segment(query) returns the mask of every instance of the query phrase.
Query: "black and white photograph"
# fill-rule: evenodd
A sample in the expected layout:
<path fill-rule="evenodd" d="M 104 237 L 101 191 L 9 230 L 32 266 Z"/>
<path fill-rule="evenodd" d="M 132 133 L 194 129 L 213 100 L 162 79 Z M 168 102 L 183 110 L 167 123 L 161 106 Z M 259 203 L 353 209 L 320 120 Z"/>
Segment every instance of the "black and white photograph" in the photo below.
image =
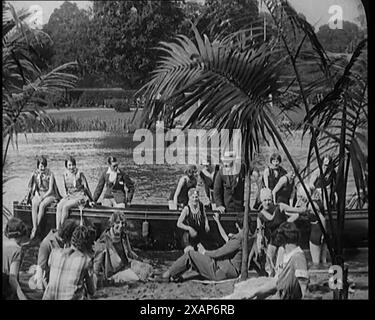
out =
<path fill-rule="evenodd" d="M 173 317 L 184 315 L 236 315 L 236 300 L 369 300 L 368 65 L 368 0 L 140 0 L 136 1 L 3 1 L 2 120 L 3 143 L 2 172 L 2 259 L 3 269 L 2 300 L 148 300 L 135 311 L 138 315 Z M 158 307 L 159 300 L 192 301 L 179 308 L 173 305 Z"/>

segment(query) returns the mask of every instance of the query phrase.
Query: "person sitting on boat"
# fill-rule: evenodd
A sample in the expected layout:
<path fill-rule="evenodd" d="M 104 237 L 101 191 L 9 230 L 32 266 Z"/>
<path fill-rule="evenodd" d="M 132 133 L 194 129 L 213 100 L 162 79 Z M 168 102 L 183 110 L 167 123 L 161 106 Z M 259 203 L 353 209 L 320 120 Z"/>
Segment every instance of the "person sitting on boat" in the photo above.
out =
<path fill-rule="evenodd" d="M 111 155 L 108 159 L 108 163 L 109 167 L 104 171 L 100 177 L 98 184 L 95 190 L 93 198 L 94 202 L 97 202 L 103 190 L 104 186 L 106 187 L 103 198 L 103 206 L 113 207 L 124 208 L 129 205 L 132 200 L 134 192 L 134 183 L 124 171 L 120 169 L 116 158 Z M 126 194 L 125 186 L 128 189 Z"/>
<path fill-rule="evenodd" d="M 29 204 L 31 200 L 32 214 L 32 221 L 33 227 L 30 235 L 30 239 L 32 239 L 36 236 L 37 229 L 42 219 L 45 212 L 46 207 L 52 203 L 61 199 L 61 196 L 58 189 L 53 172 L 47 168 L 47 159 L 43 156 L 37 158 L 37 169 L 33 172 L 28 184 L 28 192 L 24 202 Z"/>
<path fill-rule="evenodd" d="M 101 282 L 106 281 L 119 272 L 129 268 L 131 264 L 131 260 L 138 258 L 137 254 L 132 250 L 126 228 L 126 218 L 124 212 L 114 212 L 109 220 L 109 228 L 105 230 L 95 243 L 94 248 L 94 271 L 97 276 L 97 279 Z"/>
<path fill-rule="evenodd" d="M 252 278 L 237 285 L 237 290 L 232 294 L 222 299 L 265 299 L 290 300 L 298 300 L 302 299 L 307 295 L 309 278 L 306 258 L 302 249 L 298 246 L 300 233 L 298 229 L 294 223 L 288 222 L 283 222 L 278 229 L 276 236 L 276 241 L 281 248 L 283 248 L 282 253 L 278 258 L 276 273 L 274 277 L 268 278 L 263 277 L 259 278 Z"/>
<path fill-rule="evenodd" d="M 24 222 L 17 218 L 11 218 L 7 223 L 5 228 L 3 237 L 2 256 L 2 299 L 11 300 L 28 300 L 21 288 L 19 281 L 19 272 L 24 255 L 24 251 L 22 245 L 27 235 L 27 228 Z"/>
<path fill-rule="evenodd" d="M 323 178 L 321 178 L 320 173 L 320 169 L 316 168 L 311 175 L 309 185 L 311 194 L 314 194 L 315 191 L 320 192 L 324 201 L 324 208 L 327 209 L 327 204 L 324 193 L 323 188 L 324 186 L 327 190 L 328 196 L 330 200 L 329 202 L 331 206 L 331 208 L 335 208 L 336 196 L 336 192 L 335 188 L 336 180 L 336 172 L 334 168 L 333 160 L 331 156 L 327 155 L 328 156 L 324 156 L 322 164 Z"/>
<path fill-rule="evenodd" d="M 296 193 L 295 180 L 295 173 L 293 169 L 290 169 L 285 175 L 281 176 L 272 191 L 274 204 L 275 203 L 284 203 L 293 207 L 295 198 Z"/>
<path fill-rule="evenodd" d="M 231 151 L 226 151 L 222 158 L 223 166 L 221 167 L 216 175 L 214 185 L 214 198 L 217 210 L 221 213 L 228 211 L 243 211 L 245 179 L 244 166 L 237 162 L 235 152 Z"/>
<path fill-rule="evenodd" d="M 276 153 L 273 153 L 270 158 L 270 165 L 266 167 L 264 171 L 263 172 L 263 183 L 264 187 L 273 190 L 280 178 L 288 172 L 280 165 L 282 160 L 280 154 Z"/>
<path fill-rule="evenodd" d="M 221 247 L 215 250 L 206 250 L 202 244 L 198 244 L 198 251 L 190 250 L 186 252 L 172 264 L 172 265 L 162 276 L 162 281 L 181 281 L 185 280 L 187 271 L 191 274 L 198 275 L 208 280 L 221 281 L 221 280 L 237 278 L 241 272 L 242 254 L 243 224 L 243 214 L 238 214 L 236 218 L 236 223 L 238 227 L 238 233 L 230 236 L 228 241 Z"/>
<path fill-rule="evenodd" d="M 33 276 L 33 280 L 37 289 L 42 290 L 45 288 L 48 281 L 47 277 L 49 273 L 48 262 L 49 257 L 52 250 L 56 248 L 62 248 L 70 246 L 70 241 L 74 230 L 79 224 L 78 220 L 70 219 L 66 219 L 62 226 L 59 230 L 52 229 L 42 241 L 39 248 L 38 252 L 37 265 L 35 275 Z"/>
<path fill-rule="evenodd" d="M 202 163 L 203 167 L 199 172 L 199 176 L 203 182 L 206 194 L 211 203 L 214 203 L 213 192 L 215 176 L 219 170 L 219 165 L 212 166 L 210 162 L 206 161 Z"/>
<path fill-rule="evenodd" d="M 201 242 L 204 238 L 205 234 L 210 231 L 208 220 L 206 215 L 203 203 L 199 199 L 199 192 L 195 188 L 191 188 L 188 192 L 189 201 L 182 211 L 178 219 L 177 223 L 177 227 L 183 230 L 184 232 L 182 236 L 182 242 L 185 252 L 188 250 L 197 250 L 197 244 Z"/>
<path fill-rule="evenodd" d="M 197 169 L 196 165 L 190 165 L 185 169 L 184 174 L 179 180 L 177 187 L 171 192 L 169 200 L 174 202 L 173 203 L 174 207 L 177 207 L 179 205 L 183 207 L 187 205 L 189 201 L 188 192 L 191 188 L 196 188 L 197 184 Z"/>
<path fill-rule="evenodd" d="M 257 227 L 256 231 L 264 236 L 267 250 L 266 255 L 266 270 L 270 276 L 273 276 L 275 271 L 275 261 L 278 247 L 275 244 L 275 237 L 278 229 L 281 224 L 286 221 L 293 222 L 298 218 L 300 213 L 306 212 L 306 208 L 294 208 L 283 203 L 274 204 L 273 200 L 272 191 L 269 189 L 263 188 L 260 193 L 260 197 L 262 204 L 262 209 L 258 212 L 257 223 Z"/>
<path fill-rule="evenodd" d="M 75 207 L 90 200 L 92 201 L 92 196 L 85 176 L 82 172 L 78 170 L 76 166 L 76 159 L 71 156 L 65 160 L 65 166 L 66 170 L 63 175 L 64 184 L 66 192 L 66 196 L 58 202 L 56 213 L 56 229 L 59 230 L 61 226 L 69 214 L 69 210 L 73 207 Z"/>
<path fill-rule="evenodd" d="M 95 293 L 96 289 L 96 277 L 93 271 L 92 240 L 92 235 L 89 227 L 78 225 L 73 232 L 71 240 L 71 245 L 67 248 L 56 248 L 52 250 L 48 262 L 50 270 L 49 275 L 49 281 L 43 296 L 43 300 L 82 300 L 87 299 Z"/>

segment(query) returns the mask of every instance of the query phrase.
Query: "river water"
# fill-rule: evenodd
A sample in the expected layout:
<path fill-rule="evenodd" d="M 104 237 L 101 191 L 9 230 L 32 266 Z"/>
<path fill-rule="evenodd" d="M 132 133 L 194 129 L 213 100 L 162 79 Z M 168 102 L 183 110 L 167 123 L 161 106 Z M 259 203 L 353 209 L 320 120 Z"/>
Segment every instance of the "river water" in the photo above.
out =
<path fill-rule="evenodd" d="M 62 175 L 64 170 L 64 160 L 69 155 L 75 156 L 77 162 L 77 166 L 86 176 L 91 191 L 94 191 L 101 172 L 107 167 L 106 162 L 109 156 L 115 156 L 126 171 L 136 183 L 136 188 L 133 203 L 167 203 L 167 198 L 171 190 L 176 184 L 184 169 L 185 165 L 151 164 L 136 165 L 133 159 L 133 149 L 141 142 L 133 141 L 133 134 L 121 135 L 107 132 L 92 131 L 88 132 L 65 132 L 43 133 L 33 133 L 18 136 L 18 148 L 9 148 L 6 167 L 3 173 L 3 178 L 12 177 L 3 186 L 3 204 L 11 209 L 13 201 L 21 201 L 27 192 L 27 183 L 32 171 L 36 168 L 36 157 L 40 155 L 46 155 L 48 160 L 48 167 L 54 172 L 60 192 L 64 195 Z M 305 161 L 307 152 L 307 141 L 301 141 L 298 137 L 290 137 L 285 139 L 293 157 L 301 166 Z M 263 146 L 253 163 L 262 170 L 268 163 L 270 154 L 275 151 L 274 147 Z M 284 160 L 282 164 L 287 170 L 289 165 L 284 154 L 280 152 Z M 353 192 L 353 181 L 351 181 L 348 192 Z"/>

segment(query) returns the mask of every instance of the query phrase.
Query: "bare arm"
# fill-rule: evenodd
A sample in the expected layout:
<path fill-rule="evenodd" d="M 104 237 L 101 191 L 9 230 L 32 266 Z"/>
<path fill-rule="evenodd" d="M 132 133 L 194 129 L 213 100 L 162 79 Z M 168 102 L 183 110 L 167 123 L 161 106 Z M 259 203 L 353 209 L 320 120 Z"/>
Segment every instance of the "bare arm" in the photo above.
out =
<path fill-rule="evenodd" d="M 89 197 L 90 201 L 93 201 L 93 198 L 90 190 L 89 187 L 87 180 L 84 174 L 82 173 L 81 172 L 81 177 L 83 181 L 84 186 L 86 195 Z"/>
<path fill-rule="evenodd" d="M 184 223 L 185 218 L 188 212 L 188 208 L 186 206 L 182 211 L 178 219 L 177 223 L 177 227 L 183 230 L 188 231 L 191 229 L 193 228 L 185 224 Z"/>
<path fill-rule="evenodd" d="M 217 224 L 219 232 L 221 236 L 224 240 L 226 242 L 228 242 L 229 238 L 221 224 L 219 218 L 219 214 L 216 212 L 215 211 L 213 218 L 214 216 L 214 219 Z"/>
<path fill-rule="evenodd" d="M 202 214 L 204 215 L 205 223 L 205 231 L 208 233 L 210 230 L 208 219 L 208 218 L 205 211 L 204 205 L 202 205 L 203 210 Z"/>
<path fill-rule="evenodd" d="M 265 188 L 269 188 L 268 181 L 269 173 L 269 169 L 268 167 L 266 168 L 265 169 L 263 173 L 263 177 Z"/>
<path fill-rule="evenodd" d="M 105 183 L 105 178 L 106 172 L 104 171 L 100 177 L 96 188 L 94 192 L 93 201 L 96 202 L 97 202 L 103 190 Z"/>

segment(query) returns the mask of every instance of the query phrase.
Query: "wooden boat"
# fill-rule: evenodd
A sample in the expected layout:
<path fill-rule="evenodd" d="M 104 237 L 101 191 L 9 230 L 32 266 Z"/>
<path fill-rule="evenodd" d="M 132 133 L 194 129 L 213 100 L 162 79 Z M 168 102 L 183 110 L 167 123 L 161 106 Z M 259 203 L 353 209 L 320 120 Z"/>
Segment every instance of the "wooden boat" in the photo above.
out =
<path fill-rule="evenodd" d="M 133 246 L 144 249 L 163 250 L 168 250 L 181 249 L 180 239 L 181 237 L 181 231 L 176 227 L 177 220 L 180 214 L 180 210 L 170 210 L 168 205 L 144 204 L 133 204 L 125 209 L 113 208 L 98 206 L 93 208 L 87 207 L 83 209 L 83 216 L 85 220 L 94 225 L 97 231 L 97 236 L 108 227 L 108 221 L 113 212 L 120 210 L 126 214 L 130 233 L 130 239 Z M 366 247 L 368 244 L 368 209 L 364 210 L 347 210 L 345 218 L 344 246 L 349 248 L 358 247 Z M 207 240 L 207 246 L 213 248 L 223 244 L 213 217 L 213 211 L 207 207 L 207 213 L 211 230 L 210 236 Z M 31 206 L 22 204 L 18 202 L 13 202 L 13 215 L 23 220 L 31 230 L 32 223 L 31 218 Z M 40 236 L 44 237 L 50 229 L 55 227 L 55 222 L 56 204 L 46 209 L 45 217 L 42 220 L 40 228 L 41 232 Z M 302 217 L 295 221 L 301 232 L 301 246 L 308 249 L 308 241 L 310 230 L 310 225 L 306 218 Z M 235 223 L 237 212 L 223 213 L 220 218 L 223 226 L 227 233 L 236 233 Z M 250 230 L 252 230 L 255 226 L 257 212 L 252 210 L 249 215 L 251 224 Z M 80 212 L 78 208 L 73 208 L 70 212 L 70 218 L 80 219 Z M 333 212 L 334 220 L 337 214 Z M 148 227 L 143 223 L 148 221 Z"/>

